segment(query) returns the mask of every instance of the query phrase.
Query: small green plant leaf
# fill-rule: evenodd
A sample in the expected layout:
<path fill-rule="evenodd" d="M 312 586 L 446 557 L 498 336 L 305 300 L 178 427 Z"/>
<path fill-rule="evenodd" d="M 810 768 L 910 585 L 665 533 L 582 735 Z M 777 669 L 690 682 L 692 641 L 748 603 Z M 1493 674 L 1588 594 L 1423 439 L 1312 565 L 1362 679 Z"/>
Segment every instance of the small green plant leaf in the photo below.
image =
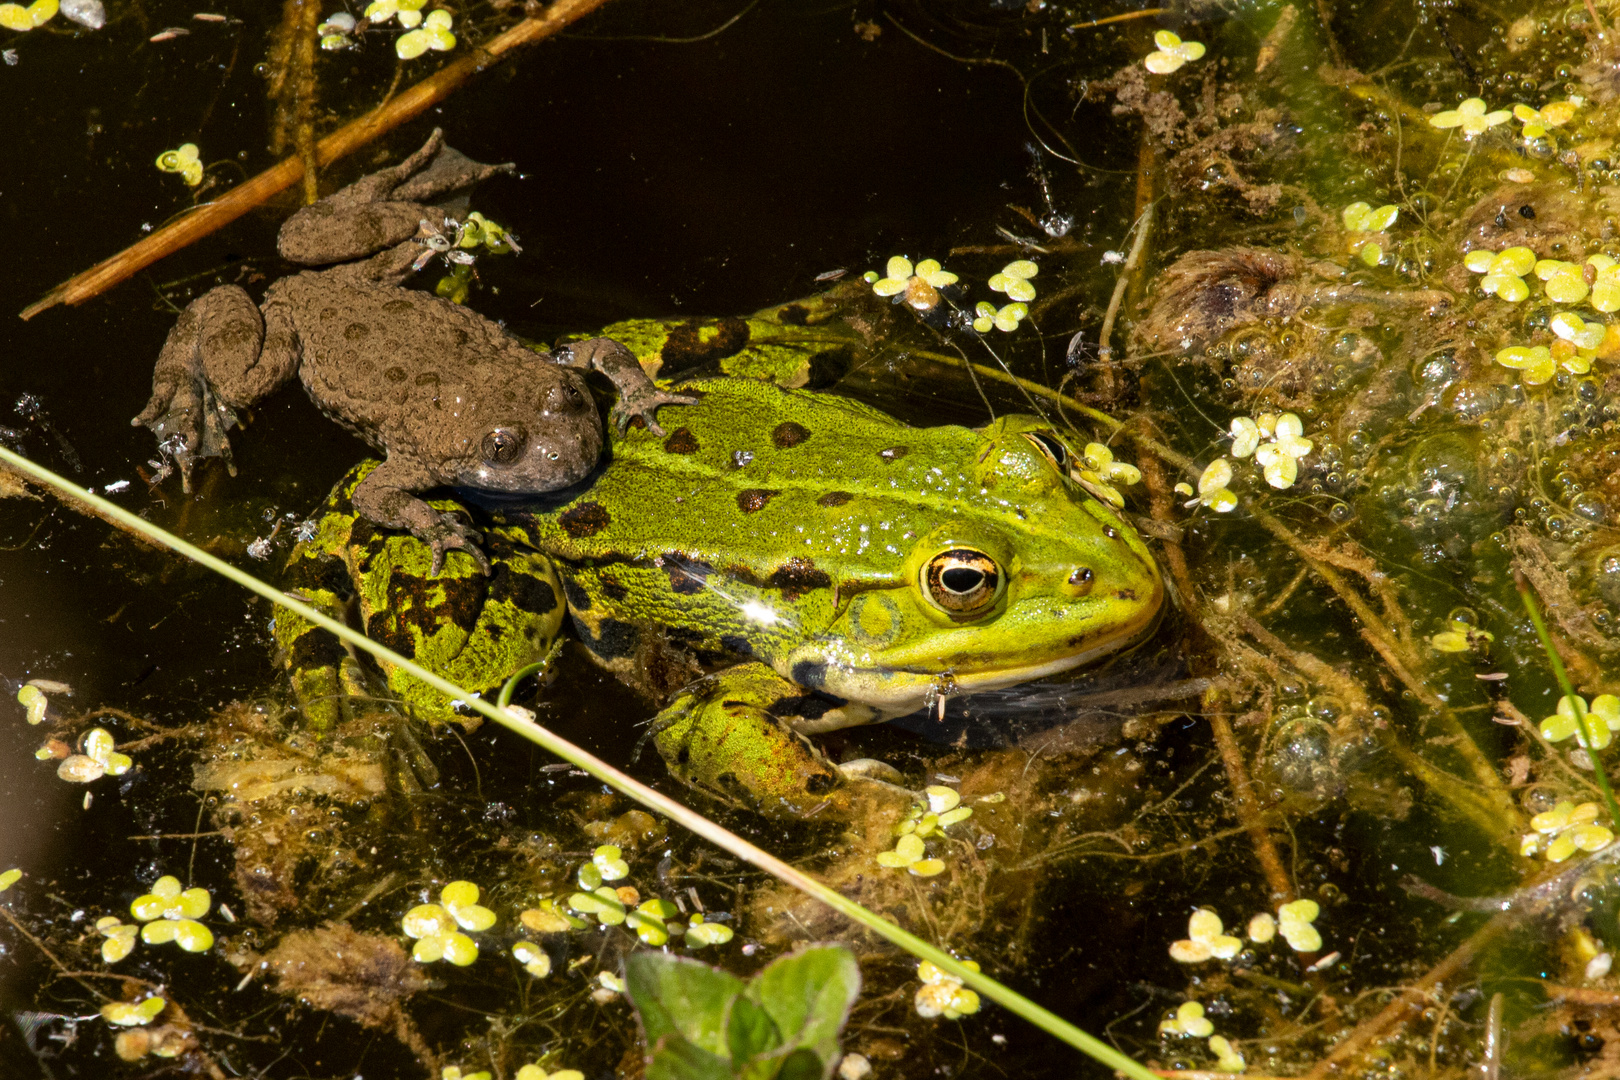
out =
<path fill-rule="evenodd" d="M 838 1035 L 862 985 L 859 966 L 851 950 L 841 945 L 806 946 L 770 963 L 750 981 L 743 995 L 768 1013 L 781 1034 L 782 1043 L 789 1048 L 811 1050 L 823 1064 L 823 1075 L 830 1070 L 839 1053 Z"/>
<path fill-rule="evenodd" d="M 677 1032 L 671 1032 L 656 1043 L 649 1043 L 651 1052 L 645 1075 L 647 1080 L 733 1080 L 734 1074 L 728 1059 L 698 1046 Z"/>
<path fill-rule="evenodd" d="M 732 1061 L 738 1065 L 758 1056 L 770 1053 L 782 1045 L 782 1034 L 768 1012 L 748 999 L 745 995 L 740 995 L 733 1001 L 727 1024 L 727 1041 Z"/>
<path fill-rule="evenodd" d="M 627 991 L 640 1019 L 647 1047 L 654 1049 L 673 1035 L 725 1063 L 723 1056 L 727 1052 L 726 1017 L 730 1004 L 743 992 L 744 984 L 737 978 L 701 962 L 660 953 L 636 953 L 627 961 L 626 978 Z M 694 1060 L 682 1050 L 683 1062 Z M 720 1075 L 730 1076 L 728 1065 Z M 661 1051 L 653 1049 L 655 1060 Z M 655 1080 L 649 1067 L 649 1080 Z"/>

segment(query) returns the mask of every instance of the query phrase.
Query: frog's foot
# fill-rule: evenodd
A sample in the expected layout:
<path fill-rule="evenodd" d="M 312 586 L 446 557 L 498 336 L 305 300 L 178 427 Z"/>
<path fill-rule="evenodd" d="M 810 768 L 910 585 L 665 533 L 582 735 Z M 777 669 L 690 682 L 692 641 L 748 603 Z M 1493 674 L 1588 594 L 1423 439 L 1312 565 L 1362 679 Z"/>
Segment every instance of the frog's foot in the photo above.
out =
<path fill-rule="evenodd" d="M 480 545 L 482 535 L 452 512 L 437 510 L 411 492 L 432 487 L 436 481 L 430 472 L 408 459 L 391 456 L 368 474 L 352 491 L 352 505 L 360 515 L 386 528 L 402 530 L 430 545 L 433 558 L 430 574 L 437 576 L 443 569 L 446 553 L 454 548 L 465 551 L 476 561 L 485 576 L 491 574 L 491 567 Z"/>
<path fill-rule="evenodd" d="M 170 332 L 154 369 L 152 395 L 146 407 L 131 422 L 133 426 L 147 426 L 157 438 L 161 449 L 173 456 L 181 474 L 184 490 L 190 493 L 192 475 L 198 461 L 211 457 L 221 458 L 234 475 L 227 432 L 239 422 L 231 406 L 216 393 L 209 370 L 251 369 L 259 358 L 263 339 L 263 322 L 258 308 L 244 290 L 231 285 L 212 290 L 185 308 Z"/>
<path fill-rule="evenodd" d="M 673 774 L 684 782 L 735 805 L 745 806 L 775 817 L 794 818 L 817 815 L 830 808 L 836 817 L 851 796 L 846 776 L 791 727 L 793 703 L 805 700 L 805 691 L 762 663 L 750 662 L 690 685 L 652 722 L 652 739 Z M 909 803 L 909 794 L 894 801 Z"/>
<path fill-rule="evenodd" d="M 663 405 L 688 405 L 697 403 L 698 397 L 665 392 L 655 385 L 626 346 L 611 338 L 595 338 L 572 343 L 561 347 L 553 353 L 553 360 L 566 366 L 596 369 L 606 375 L 614 384 L 619 393 L 619 400 L 610 414 L 610 419 L 622 433 L 634 419 L 639 417 L 652 434 L 661 435 L 665 432 L 656 422 L 656 410 Z"/>

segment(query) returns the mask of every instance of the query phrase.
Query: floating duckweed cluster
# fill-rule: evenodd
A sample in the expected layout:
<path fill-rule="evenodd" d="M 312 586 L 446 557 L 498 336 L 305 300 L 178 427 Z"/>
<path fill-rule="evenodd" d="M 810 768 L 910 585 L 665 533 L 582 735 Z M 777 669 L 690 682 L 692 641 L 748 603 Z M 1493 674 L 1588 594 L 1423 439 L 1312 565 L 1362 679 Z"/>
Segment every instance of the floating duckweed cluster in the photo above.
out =
<path fill-rule="evenodd" d="M 403 34 L 396 40 L 395 49 L 399 58 L 407 60 L 416 58 L 429 51 L 450 51 L 457 43 L 457 39 L 452 31 L 453 17 L 448 10 L 437 9 L 428 13 L 422 25 Z"/>
<path fill-rule="evenodd" d="M 941 291 L 958 284 L 959 276 L 944 269 L 937 260 L 927 259 L 914 265 L 904 256 L 893 256 L 888 260 L 883 275 L 869 270 L 863 278 L 878 296 L 904 303 L 920 315 L 928 315 L 936 311 L 947 296 Z M 1038 275 L 1038 265 L 1029 260 L 1015 260 L 991 277 L 988 284 L 993 291 L 1004 293 L 1010 302 L 999 307 L 992 302 L 980 301 L 974 307 L 970 316 L 960 316 L 978 334 L 987 334 L 993 329 L 1009 333 L 1015 331 L 1029 313 L 1027 302 L 1035 297 L 1036 291 L 1030 279 Z"/>
<path fill-rule="evenodd" d="M 115 1002 L 102 1006 L 100 1013 L 104 1020 L 112 1025 L 129 1027 L 149 1024 L 162 1012 L 166 1005 L 166 999 L 160 996 L 151 996 L 139 1002 Z"/>
<path fill-rule="evenodd" d="M 1004 293 L 1012 301 L 1027 302 L 1035 299 L 1036 291 L 1031 281 L 1038 273 L 1038 265 L 1031 260 L 1018 260 L 1007 264 L 998 274 L 992 276 L 987 283 L 989 288 L 993 291 Z"/>
<path fill-rule="evenodd" d="M 694 913 L 684 925 L 673 919 L 682 912 L 676 904 L 658 897 L 642 901 L 638 890 L 628 884 L 615 888 L 606 882 L 620 881 L 629 875 L 629 867 L 619 846 L 608 844 L 596 848 L 590 861 L 580 866 L 575 877 L 581 889 L 568 896 L 567 907 L 583 919 L 566 913 L 552 900 L 542 901 L 539 907 L 521 912 L 520 921 L 536 933 L 589 928 L 588 918 L 593 916 L 601 927 L 625 925 L 636 933 L 642 943 L 657 948 L 665 945 L 674 937 L 683 937 L 687 947 L 697 949 L 730 941 L 735 933 L 729 926 L 708 922 L 702 912 Z"/>
<path fill-rule="evenodd" d="M 0 874 L 0 893 L 5 892 L 23 876 L 23 872 L 18 868 L 12 868 Z"/>
<path fill-rule="evenodd" d="M 28 31 L 43 25 L 55 17 L 59 10 L 59 0 L 36 0 L 25 7 L 16 3 L 0 3 L 0 28 L 16 31 Z"/>
<path fill-rule="evenodd" d="M 937 260 L 925 259 L 914 265 L 905 256 L 893 256 L 887 262 L 884 275 L 879 277 L 869 272 L 867 279 L 879 297 L 900 297 L 912 308 L 920 312 L 932 311 L 941 301 L 939 290 L 958 282 L 958 276 L 945 270 Z"/>
<path fill-rule="evenodd" d="M 1322 946 L 1322 938 L 1312 923 L 1320 915 L 1320 907 L 1314 900 L 1300 899 L 1278 906 L 1276 919 L 1264 912 L 1255 915 L 1248 922 L 1246 930 L 1251 941 L 1257 944 L 1268 944 L 1279 932 L 1292 949 L 1299 952 L 1317 952 Z M 1200 963 L 1211 959 L 1232 960 L 1242 949 L 1242 940 L 1226 933 L 1223 922 L 1213 910 L 1202 908 L 1192 914 L 1189 920 L 1188 938 L 1173 942 L 1169 950 L 1171 957 L 1181 963 Z"/>
<path fill-rule="evenodd" d="M 1573 119 L 1581 101 L 1573 98 L 1568 100 L 1552 102 L 1538 110 L 1523 104 L 1514 105 L 1512 113 L 1522 124 L 1522 134 L 1528 141 L 1547 137 L 1549 128 L 1562 126 Z"/>
<path fill-rule="evenodd" d="M 1203 907 L 1192 914 L 1189 920 L 1188 938 L 1176 941 L 1170 947 L 1170 956 L 1180 963 L 1197 963 L 1212 959 L 1228 960 L 1237 956 L 1242 949 L 1242 939 L 1225 934 L 1222 919 L 1213 911 Z"/>
<path fill-rule="evenodd" d="M 1533 817 L 1529 823 L 1533 831 L 1521 837 L 1520 856 L 1531 857 L 1541 851 L 1548 862 L 1555 863 L 1565 861 L 1578 851 L 1597 852 L 1612 843 L 1614 835 L 1610 828 L 1595 823 L 1601 811 L 1595 802 L 1584 802 L 1578 805 L 1564 799 L 1551 809 Z"/>
<path fill-rule="evenodd" d="M 103 728 L 93 728 L 81 738 L 81 752 L 66 757 L 58 767 L 58 776 L 64 780 L 76 783 L 89 783 L 105 775 L 119 776 L 131 769 L 133 763 L 130 757 L 115 750 L 115 741 L 112 735 Z M 49 750 L 41 750 L 36 756 L 50 756 Z"/>
<path fill-rule="evenodd" d="M 198 887 L 183 890 L 180 881 L 171 875 L 164 875 L 155 881 L 150 893 L 137 897 L 130 905 L 131 914 L 142 924 L 141 939 L 150 946 L 173 942 L 186 951 L 196 953 L 207 951 L 213 945 L 214 937 L 209 928 L 199 921 L 212 907 L 212 899 L 208 890 Z"/>
<path fill-rule="evenodd" d="M 1604 749 L 1611 743 L 1613 732 L 1620 730 L 1620 698 L 1612 694 L 1602 694 L 1594 697 L 1589 705 L 1583 697 L 1562 696 L 1559 700 L 1554 714 L 1543 719 L 1539 726 L 1542 735 L 1550 742 L 1559 742 L 1575 736 L 1582 726 L 1581 715 L 1591 717 L 1586 724 L 1583 741 L 1588 742 L 1591 749 Z"/>
<path fill-rule="evenodd" d="M 1313 440 L 1303 438 L 1303 423 L 1296 414 L 1289 412 L 1281 414 L 1263 413 L 1252 420 L 1246 417 L 1235 418 L 1231 424 L 1234 457 L 1244 458 L 1253 453 L 1269 485 L 1278 489 L 1290 488 L 1297 479 L 1297 460 L 1306 456 L 1314 449 Z M 1261 438 L 1268 440 L 1262 445 Z"/>
<path fill-rule="evenodd" d="M 1246 1060 L 1237 1052 L 1228 1039 L 1222 1036 L 1212 1036 L 1209 1040 L 1208 1044 L 1211 1051 L 1217 1057 L 1217 1070 L 1224 1072 L 1241 1073 L 1246 1069 Z"/>
<path fill-rule="evenodd" d="M 1151 72 L 1157 74 L 1170 74 L 1186 64 L 1204 57 L 1206 50 L 1202 43 L 1194 41 L 1184 41 L 1176 34 L 1167 30 L 1160 30 L 1154 34 L 1154 43 L 1158 48 L 1144 59 L 1143 64 Z"/>
<path fill-rule="evenodd" d="M 1180 1005 L 1171 1016 L 1161 1021 L 1158 1028 L 1159 1035 L 1189 1036 L 1197 1038 L 1206 1038 L 1215 1032 L 1213 1022 L 1206 1018 L 1204 1005 L 1197 1001 L 1187 1001 Z"/>
<path fill-rule="evenodd" d="M 894 830 L 897 840 L 895 849 L 878 853 L 875 860 L 882 866 L 893 869 L 903 868 L 915 876 L 924 877 L 936 876 L 945 870 L 945 861 L 936 857 L 927 857 L 926 839 L 937 836 L 944 837 L 944 829 L 972 817 L 972 808 L 960 806 L 960 795 L 956 790 L 942 785 L 934 785 L 925 789 L 926 804 L 916 804 Z"/>
<path fill-rule="evenodd" d="M 1125 505 L 1123 496 L 1114 485 L 1132 486 L 1141 481 L 1141 472 L 1135 465 L 1116 460 L 1111 449 L 1103 444 L 1094 442 L 1086 445 L 1082 454 L 1080 468 L 1076 470 L 1074 478 L 1092 492 L 1119 510 Z"/>
<path fill-rule="evenodd" d="M 914 1010 L 924 1018 L 944 1017 L 953 1020 L 979 1011 L 981 1003 L 977 993 L 965 987 L 962 981 L 927 960 L 919 962 L 917 973 L 923 984 L 914 997 Z M 970 960 L 963 960 L 962 965 L 975 972 L 980 970 L 979 964 Z"/>
<path fill-rule="evenodd" d="M 17 701 L 25 707 L 27 722 L 31 725 L 39 725 L 45 718 L 48 707 L 48 696 L 36 683 L 31 682 L 23 685 L 17 693 Z"/>
<path fill-rule="evenodd" d="M 1441 129 L 1461 128 L 1465 139 L 1471 139 L 1483 133 L 1490 128 L 1506 123 L 1514 114 L 1506 110 L 1487 111 L 1487 106 L 1483 99 L 1475 97 L 1464 100 L 1456 109 L 1439 112 L 1430 117 L 1431 126 Z"/>
<path fill-rule="evenodd" d="M 1209 463 L 1202 472 L 1198 481 L 1196 495 L 1192 486 L 1184 482 L 1175 485 L 1175 491 L 1185 496 L 1193 496 L 1185 504 L 1188 509 L 1201 505 L 1206 506 L 1218 513 L 1229 512 L 1238 505 L 1238 497 L 1230 489 L 1234 474 L 1230 463 L 1222 456 Z"/>
<path fill-rule="evenodd" d="M 514 957 L 524 968 L 527 973 L 536 978 L 545 978 L 551 973 L 553 965 L 549 954 L 537 944 L 526 940 L 520 940 L 513 945 L 511 950 Z"/>
<path fill-rule="evenodd" d="M 101 951 L 104 962 L 114 964 L 124 959 L 133 951 L 140 926 L 124 923 L 116 916 L 105 916 L 97 921 L 94 928 L 106 939 L 102 944 Z"/>
<path fill-rule="evenodd" d="M 1484 275 L 1479 287 L 1486 293 L 1511 303 L 1517 303 L 1528 297 L 1529 290 L 1523 278 L 1535 269 L 1537 262 L 1534 252 L 1527 247 L 1514 246 L 1497 253 L 1484 249 L 1474 249 L 1465 256 L 1464 265 L 1472 272 Z"/>
<path fill-rule="evenodd" d="M 346 11 L 338 11 L 327 17 L 317 28 L 321 49 L 328 51 L 337 51 L 351 47 L 350 37 L 358 25 L 354 16 Z"/>
<path fill-rule="evenodd" d="M 1352 238 L 1350 250 L 1368 266 L 1376 266 L 1383 259 L 1383 246 L 1369 235 L 1383 233 L 1394 224 L 1400 214 L 1397 206 L 1388 203 L 1375 209 L 1365 202 L 1358 201 L 1347 206 L 1341 213 L 1341 219 L 1347 231 L 1357 235 Z"/>
<path fill-rule="evenodd" d="M 420 26 L 423 21 L 422 9 L 426 4 L 426 0 L 373 0 L 364 11 L 364 18 L 373 25 L 380 25 L 396 19 L 403 28 L 408 30 Z"/>
<path fill-rule="evenodd" d="M 584 1080 L 584 1075 L 580 1070 L 562 1069 L 548 1073 L 539 1063 L 531 1063 L 521 1066 L 515 1075 L 515 1080 Z"/>
<path fill-rule="evenodd" d="M 470 881 L 456 880 L 441 889 L 439 904 L 421 904 L 409 910 L 402 919 L 402 931 L 416 942 L 411 955 L 419 963 L 429 963 L 444 959 L 458 966 L 468 966 L 478 958 L 478 944 L 461 930 L 477 932 L 489 929 L 497 922 L 497 914 L 477 903 L 481 891 Z"/>
<path fill-rule="evenodd" d="M 200 151 L 195 143 L 186 143 L 176 149 L 163 151 L 156 159 L 156 166 L 160 171 L 179 174 L 188 186 L 195 187 L 202 183 L 204 168 L 200 160 Z"/>
<path fill-rule="evenodd" d="M 1494 635 L 1477 627 L 1477 614 L 1470 608 L 1458 608 L 1453 610 L 1447 618 L 1446 629 L 1432 636 L 1429 640 L 1433 648 L 1442 653 L 1458 653 L 1467 652 L 1494 640 Z"/>
<path fill-rule="evenodd" d="M 444 1066 L 441 1070 L 441 1080 L 491 1080 L 491 1073 L 485 1070 L 465 1074 L 459 1066 Z"/>

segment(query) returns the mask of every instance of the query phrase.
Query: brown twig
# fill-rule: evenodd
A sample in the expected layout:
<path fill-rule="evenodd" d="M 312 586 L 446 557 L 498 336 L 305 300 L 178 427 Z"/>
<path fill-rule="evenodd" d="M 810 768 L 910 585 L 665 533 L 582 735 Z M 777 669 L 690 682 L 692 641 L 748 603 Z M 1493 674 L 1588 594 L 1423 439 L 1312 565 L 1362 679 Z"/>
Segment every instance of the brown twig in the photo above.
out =
<path fill-rule="evenodd" d="M 20 314 L 25 320 L 57 304 L 78 304 L 96 296 L 162 258 L 219 229 L 300 180 L 304 173 L 304 162 L 295 154 L 233 189 L 57 287 Z M 491 66 L 504 54 L 554 35 L 608 0 L 556 0 L 540 14 L 525 20 L 379 107 L 321 140 L 315 148 L 318 163 L 324 166 L 351 153 L 437 104 L 471 77 Z"/>

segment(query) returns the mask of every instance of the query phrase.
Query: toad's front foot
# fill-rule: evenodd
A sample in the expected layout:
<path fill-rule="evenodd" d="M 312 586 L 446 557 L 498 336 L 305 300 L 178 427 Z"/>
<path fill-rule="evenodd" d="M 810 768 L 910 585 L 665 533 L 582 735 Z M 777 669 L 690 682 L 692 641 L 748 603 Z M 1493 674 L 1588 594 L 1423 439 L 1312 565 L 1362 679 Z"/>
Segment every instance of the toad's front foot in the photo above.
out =
<path fill-rule="evenodd" d="M 491 574 L 491 566 L 481 546 L 482 533 L 464 523 L 453 513 L 443 513 L 438 521 L 425 527 L 412 530 L 413 535 L 429 544 L 432 551 L 431 573 L 436 576 L 442 571 L 447 553 L 451 548 L 464 551 L 475 560 L 486 577 Z"/>
<path fill-rule="evenodd" d="M 656 435 L 663 435 L 664 431 L 656 421 L 656 411 L 662 405 L 695 405 L 699 399 L 692 396 L 666 392 L 649 383 L 646 387 L 622 393 L 620 399 L 611 411 L 610 419 L 622 434 L 638 416 L 650 432 Z"/>

